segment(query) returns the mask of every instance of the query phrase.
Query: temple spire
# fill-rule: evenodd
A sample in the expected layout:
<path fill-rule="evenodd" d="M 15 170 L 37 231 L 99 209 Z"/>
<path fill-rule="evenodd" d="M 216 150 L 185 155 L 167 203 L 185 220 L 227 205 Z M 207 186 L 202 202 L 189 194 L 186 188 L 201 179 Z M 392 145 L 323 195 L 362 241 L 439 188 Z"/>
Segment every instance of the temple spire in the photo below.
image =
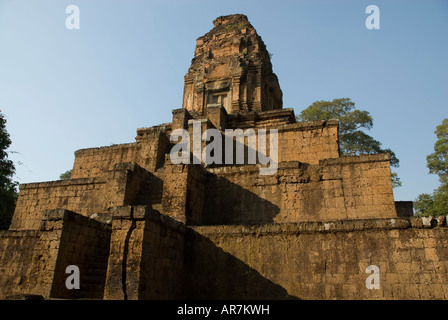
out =
<path fill-rule="evenodd" d="M 214 28 L 203 36 L 197 39 L 195 53 L 190 67 L 184 79 L 183 108 L 187 109 L 192 116 L 203 116 L 207 105 L 222 105 L 228 113 L 273 110 L 282 108 L 282 94 L 277 77 L 273 72 L 269 54 L 264 43 L 244 14 L 234 14 L 236 15 L 221 16 L 214 20 Z"/>

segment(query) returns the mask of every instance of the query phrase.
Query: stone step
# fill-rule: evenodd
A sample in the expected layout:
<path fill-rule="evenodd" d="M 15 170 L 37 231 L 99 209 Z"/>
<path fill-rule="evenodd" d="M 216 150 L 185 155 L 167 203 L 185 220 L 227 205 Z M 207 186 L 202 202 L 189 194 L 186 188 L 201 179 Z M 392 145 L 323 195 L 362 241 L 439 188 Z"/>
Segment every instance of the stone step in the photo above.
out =
<path fill-rule="evenodd" d="M 95 256 L 93 260 L 94 262 L 99 261 L 107 261 L 109 257 L 108 255 L 99 255 Z"/>
<path fill-rule="evenodd" d="M 85 284 L 96 284 L 104 286 L 106 278 L 104 273 L 104 276 L 88 276 L 83 280 L 87 283 Z"/>
<path fill-rule="evenodd" d="M 108 265 L 108 264 L 107 260 L 106 262 L 94 262 L 90 264 L 89 265 L 87 270 L 86 271 L 87 275 L 89 272 L 89 270 L 97 269 L 101 269 L 106 270 Z"/>
<path fill-rule="evenodd" d="M 107 264 L 105 267 L 99 268 L 89 268 L 86 273 L 87 277 L 94 276 L 105 276 L 107 272 Z"/>
<path fill-rule="evenodd" d="M 95 256 L 91 262 L 91 264 L 103 264 L 108 262 L 108 260 L 109 256 L 96 256 L 96 258 Z"/>
<path fill-rule="evenodd" d="M 104 291 L 104 285 L 100 284 L 85 283 L 84 285 L 81 285 L 81 289 L 84 297 L 88 293 L 103 293 Z"/>

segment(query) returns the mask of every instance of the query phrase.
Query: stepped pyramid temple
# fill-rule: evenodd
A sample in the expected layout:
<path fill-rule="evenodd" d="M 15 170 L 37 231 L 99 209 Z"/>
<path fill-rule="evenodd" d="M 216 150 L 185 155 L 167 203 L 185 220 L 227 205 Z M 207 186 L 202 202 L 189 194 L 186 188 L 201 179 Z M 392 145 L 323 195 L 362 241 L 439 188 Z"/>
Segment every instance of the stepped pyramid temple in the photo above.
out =
<path fill-rule="evenodd" d="M 213 29 L 198 39 L 191 65 L 185 76 L 182 107 L 172 111 L 172 122 L 137 130 L 135 142 L 76 151 L 72 174 L 69 180 L 22 184 L 15 212 L 9 230 L 0 231 L 0 299 L 11 299 L 34 297 L 70 299 L 419 299 L 448 299 L 448 231 L 445 218 L 414 217 L 408 203 L 393 201 L 389 154 L 382 154 L 341 157 L 339 153 L 338 119 L 298 124 L 293 109 L 283 108 L 280 84 L 273 70 L 266 46 L 244 14 L 217 17 Z"/>

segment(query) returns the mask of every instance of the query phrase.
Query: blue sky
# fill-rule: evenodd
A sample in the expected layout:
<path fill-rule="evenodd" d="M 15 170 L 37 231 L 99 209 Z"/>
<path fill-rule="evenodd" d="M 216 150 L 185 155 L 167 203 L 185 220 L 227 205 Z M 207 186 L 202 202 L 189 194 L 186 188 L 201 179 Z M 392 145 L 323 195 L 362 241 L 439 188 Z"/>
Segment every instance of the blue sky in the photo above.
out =
<path fill-rule="evenodd" d="M 375 125 L 368 133 L 394 151 L 400 160 L 400 167 L 396 170 L 404 186 L 394 189 L 395 200 L 414 200 L 421 192 L 431 193 L 439 184 L 437 176 L 428 174 L 425 156 L 433 151 L 435 127 L 448 117 L 448 1 L 425 0 L 365 1 L 360 0 L 342 1 L 321 0 L 307 1 L 214 1 L 68 0 L 0 0 L 0 109 L 7 117 L 7 128 L 13 142 L 10 149 L 17 168 L 16 180 L 21 183 L 57 180 L 60 174 L 73 167 L 74 150 L 135 141 L 136 129 L 171 121 L 171 110 L 182 107 L 183 80 L 193 56 L 196 39 L 213 28 L 212 21 L 218 16 L 236 13 L 245 13 L 273 55 L 272 62 L 283 92 L 284 106 L 294 108 L 297 115 L 314 101 L 350 97 L 358 109 L 370 111 Z M 65 27 L 66 7 L 73 4 L 80 8 L 80 30 L 69 30 Z M 369 30 L 365 27 L 366 7 L 373 4 L 380 8 L 380 30 Z"/>

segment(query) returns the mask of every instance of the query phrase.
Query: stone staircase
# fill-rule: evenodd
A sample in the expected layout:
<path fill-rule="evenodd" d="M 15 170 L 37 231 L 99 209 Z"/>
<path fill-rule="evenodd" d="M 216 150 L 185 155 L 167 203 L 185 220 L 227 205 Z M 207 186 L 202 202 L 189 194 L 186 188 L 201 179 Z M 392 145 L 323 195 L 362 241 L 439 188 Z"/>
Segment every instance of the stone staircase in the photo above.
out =
<path fill-rule="evenodd" d="M 108 256 L 99 255 L 95 257 L 91 263 L 90 263 L 85 276 L 81 283 L 82 298 L 87 299 L 103 299 L 105 286 L 106 277 L 108 262 Z"/>

